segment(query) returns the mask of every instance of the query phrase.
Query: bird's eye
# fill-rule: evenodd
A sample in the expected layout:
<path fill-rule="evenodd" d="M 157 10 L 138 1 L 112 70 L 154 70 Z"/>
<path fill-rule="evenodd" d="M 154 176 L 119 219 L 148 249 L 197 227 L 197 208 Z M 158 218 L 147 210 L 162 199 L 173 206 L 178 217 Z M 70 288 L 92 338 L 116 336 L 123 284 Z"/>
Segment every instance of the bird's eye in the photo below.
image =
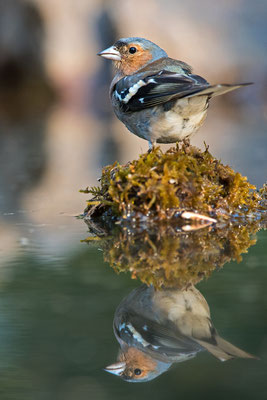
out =
<path fill-rule="evenodd" d="M 133 54 L 137 51 L 136 47 L 130 47 L 129 51 L 132 55 Z"/>
<path fill-rule="evenodd" d="M 136 375 L 140 375 L 142 371 L 141 370 L 137 368 L 137 369 L 134 370 L 134 374 Z"/>

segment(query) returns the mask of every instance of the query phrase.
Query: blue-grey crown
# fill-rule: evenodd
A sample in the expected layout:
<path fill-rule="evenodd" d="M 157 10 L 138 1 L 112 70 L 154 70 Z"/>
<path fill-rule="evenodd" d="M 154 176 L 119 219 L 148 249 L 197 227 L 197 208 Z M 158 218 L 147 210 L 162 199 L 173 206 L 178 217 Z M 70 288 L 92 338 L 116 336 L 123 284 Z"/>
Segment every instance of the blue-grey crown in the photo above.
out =
<path fill-rule="evenodd" d="M 150 50 L 153 59 L 155 60 L 163 57 L 167 57 L 168 56 L 166 52 L 161 48 L 157 45 L 151 41 L 147 39 L 138 37 L 132 37 L 128 38 L 122 38 L 118 40 L 115 44 L 116 47 L 119 46 L 130 43 L 137 43 L 141 45 L 146 50 Z"/>

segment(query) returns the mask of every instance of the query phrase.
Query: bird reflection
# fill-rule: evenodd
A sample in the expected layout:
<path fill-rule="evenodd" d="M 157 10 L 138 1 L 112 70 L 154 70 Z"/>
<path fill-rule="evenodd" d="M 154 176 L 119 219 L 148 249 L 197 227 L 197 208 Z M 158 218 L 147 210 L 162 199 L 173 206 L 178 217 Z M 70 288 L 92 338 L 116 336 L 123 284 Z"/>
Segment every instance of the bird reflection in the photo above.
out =
<path fill-rule="evenodd" d="M 193 286 L 183 289 L 165 289 L 158 291 L 152 286 L 143 285 L 132 291 L 120 304 L 116 310 L 114 318 L 114 333 L 120 345 L 120 349 L 117 362 L 105 368 L 106 371 L 118 376 L 129 382 L 142 382 L 152 380 L 167 370 L 173 363 L 186 361 L 196 356 L 198 352 L 206 350 L 218 359 L 224 361 L 237 357 L 246 358 L 255 358 L 254 356 L 236 347 L 219 336 L 211 320 L 209 307 L 203 295 Z"/>

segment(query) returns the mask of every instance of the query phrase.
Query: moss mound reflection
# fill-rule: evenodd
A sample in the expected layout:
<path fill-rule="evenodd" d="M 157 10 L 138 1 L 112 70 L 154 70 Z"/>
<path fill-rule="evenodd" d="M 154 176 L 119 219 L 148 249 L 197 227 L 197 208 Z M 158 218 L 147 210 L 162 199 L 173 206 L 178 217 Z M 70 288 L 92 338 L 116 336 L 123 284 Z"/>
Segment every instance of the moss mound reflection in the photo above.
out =
<path fill-rule="evenodd" d="M 187 233 L 172 227 L 168 224 L 158 224 L 152 229 L 136 230 L 118 227 L 106 236 L 102 230 L 97 246 L 102 248 L 104 252 L 104 258 L 117 273 L 124 272 L 130 272 L 132 277 L 148 285 L 153 284 L 156 288 L 165 287 L 183 288 L 190 284 L 195 284 L 204 278 L 209 276 L 214 270 L 218 269 L 231 260 L 241 261 L 241 254 L 246 252 L 249 247 L 257 242 L 253 235 L 261 227 L 258 223 L 254 222 L 245 226 L 229 224 L 219 227 L 209 227 Z M 87 221 L 90 230 L 96 232 L 96 226 Z M 91 242 L 93 237 L 86 238 L 86 242 Z"/>
<path fill-rule="evenodd" d="M 92 194 L 92 199 L 88 201 L 88 205 L 84 215 L 91 217 L 114 215 L 118 217 L 135 216 L 152 216 L 162 219 L 171 217 L 179 210 L 187 210 L 196 211 L 210 215 L 227 217 L 238 210 L 245 214 L 258 209 L 261 196 L 255 191 L 255 187 L 248 182 L 246 178 L 229 167 L 224 165 L 210 154 L 207 147 L 203 152 L 195 147 L 183 143 L 164 152 L 158 147 L 154 148 L 151 152 L 140 155 L 139 159 L 122 166 L 117 163 L 103 169 L 99 187 L 88 188 L 83 192 Z"/>

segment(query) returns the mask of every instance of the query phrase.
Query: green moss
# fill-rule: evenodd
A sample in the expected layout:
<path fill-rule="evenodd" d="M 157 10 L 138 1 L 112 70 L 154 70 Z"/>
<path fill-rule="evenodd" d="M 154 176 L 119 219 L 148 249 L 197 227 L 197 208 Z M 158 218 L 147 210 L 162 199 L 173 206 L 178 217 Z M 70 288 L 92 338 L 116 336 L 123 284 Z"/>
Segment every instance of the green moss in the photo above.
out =
<path fill-rule="evenodd" d="M 98 235 L 89 237 L 84 241 L 91 243 L 98 237 L 97 247 L 103 249 L 105 259 L 117 273 L 129 272 L 132 278 L 137 279 L 148 285 L 153 284 L 156 288 L 165 287 L 183 288 L 190 284 L 196 284 L 204 278 L 209 277 L 213 271 L 218 269 L 231 260 L 242 261 L 241 254 L 247 252 L 248 248 L 256 243 L 254 233 L 265 225 L 255 221 L 243 226 L 238 223 L 234 224 L 224 224 L 220 227 L 208 227 L 187 233 L 173 227 L 169 224 L 161 223 L 155 224 L 152 229 L 134 229 L 118 226 L 111 231 L 106 232 L 88 219 L 87 223 L 91 232 L 98 232 Z"/>
<path fill-rule="evenodd" d="M 267 194 L 266 185 L 259 192 L 243 176 L 214 158 L 206 148 L 203 152 L 196 148 L 185 143 L 181 144 L 164 152 L 158 147 L 123 166 L 116 163 L 103 169 L 99 187 L 87 188 L 84 192 L 92 195 L 84 214 L 87 223 L 95 236 L 86 239 L 90 243 L 98 237 L 97 245 L 104 250 L 104 258 L 118 273 L 130 271 L 132 278 L 138 278 L 146 284 L 152 284 L 157 288 L 164 287 L 184 287 L 189 284 L 195 284 L 231 260 L 241 261 L 241 256 L 256 240 L 251 236 L 261 228 L 266 226 Z"/>
<path fill-rule="evenodd" d="M 172 217 L 179 210 L 186 210 L 195 211 L 213 216 L 222 216 L 226 218 L 237 211 L 245 214 L 258 209 L 261 198 L 260 194 L 256 192 L 255 187 L 248 182 L 246 178 L 229 167 L 224 165 L 210 154 L 207 147 L 204 152 L 183 142 L 165 153 L 158 147 L 154 148 L 151 152 L 140 155 L 139 159 L 122 166 L 117 163 L 103 168 L 100 187 L 87 188 L 84 192 L 92 194 L 92 199 L 88 201 L 88 206 L 85 211 L 85 216 L 96 217 L 107 214 L 119 217 L 134 216 L 152 216 L 161 219 Z"/>

